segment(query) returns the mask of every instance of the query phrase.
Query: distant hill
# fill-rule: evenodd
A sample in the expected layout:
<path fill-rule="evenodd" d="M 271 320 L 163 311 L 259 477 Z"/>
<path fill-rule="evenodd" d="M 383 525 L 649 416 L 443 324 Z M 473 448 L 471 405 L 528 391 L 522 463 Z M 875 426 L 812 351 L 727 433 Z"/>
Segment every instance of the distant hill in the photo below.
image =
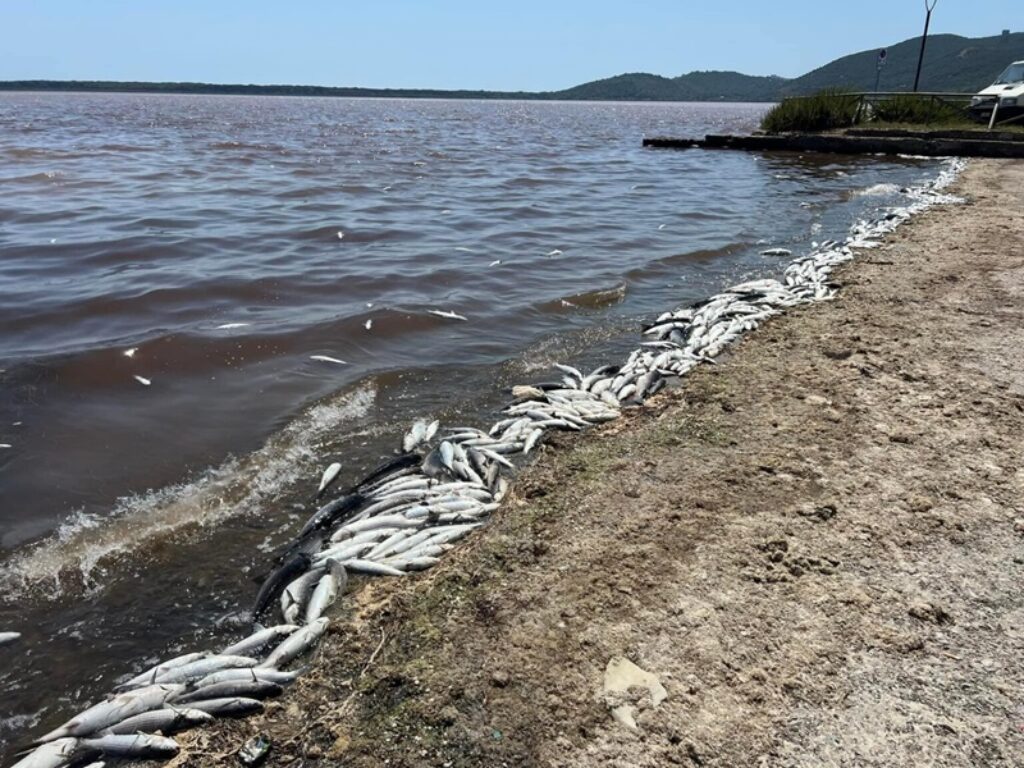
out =
<path fill-rule="evenodd" d="M 585 83 L 565 90 L 549 92 L 450 91 L 427 89 L 375 89 L 348 87 L 82 81 L 0 81 L 0 90 L 104 91 L 371 97 L 647 101 L 776 101 L 785 96 L 810 94 L 827 87 L 843 87 L 857 92 L 874 88 L 878 48 L 842 57 L 793 80 L 775 76 L 752 76 L 730 71 L 697 71 L 671 78 L 647 73 L 629 73 Z M 1024 32 L 983 38 L 968 38 L 949 34 L 929 35 L 920 87 L 924 91 L 974 92 L 990 84 L 1011 61 L 1024 59 Z M 901 91 L 912 89 L 920 42 L 918 37 L 887 47 L 887 64 L 881 74 L 880 90 Z"/>
<path fill-rule="evenodd" d="M 919 89 L 923 91 L 944 92 L 974 92 L 990 84 L 1011 61 L 1024 59 L 1024 32 L 1005 35 L 973 39 L 950 34 L 930 35 L 927 44 Z M 788 81 L 781 89 L 782 95 L 800 95 L 812 93 L 827 87 L 842 87 L 857 91 L 870 90 L 874 87 L 878 50 L 874 49 L 842 57 L 798 78 Z M 887 62 L 881 73 L 880 90 L 904 91 L 912 89 L 920 46 L 920 36 L 889 47 L 887 51 Z"/>
<path fill-rule="evenodd" d="M 672 78 L 642 73 L 626 74 L 591 82 L 551 94 L 553 98 L 590 100 L 685 101 L 773 101 L 789 81 L 779 76 L 752 76 L 730 71 L 698 71 Z"/>

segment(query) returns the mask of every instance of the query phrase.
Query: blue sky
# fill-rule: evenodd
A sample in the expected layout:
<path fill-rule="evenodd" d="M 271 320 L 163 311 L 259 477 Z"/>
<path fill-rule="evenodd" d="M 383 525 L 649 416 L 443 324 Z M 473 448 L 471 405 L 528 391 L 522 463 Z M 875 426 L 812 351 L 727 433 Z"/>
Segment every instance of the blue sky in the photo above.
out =
<path fill-rule="evenodd" d="M 412 87 L 552 90 L 623 72 L 644 71 L 672 76 L 696 69 L 733 69 L 752 74 L 799 75 L 841 55 L 904 40 L 922 32 L 924 0 L 673 0 L 635 0 L 631 2 L 596 0 L 427 1 L 397 0 L 292 0 L 288 2 L 209 0 L 0 0 L 0 79 L 88 79 L 351 85 L 375 87 Z M 931 31 L 974 36 L 995 35 L 1007 27 L 1020 31 L 1022 0 L 938 0 Z"/>

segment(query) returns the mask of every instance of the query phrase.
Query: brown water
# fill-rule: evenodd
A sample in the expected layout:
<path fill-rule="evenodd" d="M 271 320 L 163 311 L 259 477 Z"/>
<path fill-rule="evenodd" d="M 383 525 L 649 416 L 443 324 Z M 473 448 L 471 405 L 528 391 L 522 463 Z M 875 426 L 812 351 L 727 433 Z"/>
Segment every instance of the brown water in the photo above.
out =
<path fill-rule="evenodd" d="M 749 276 L 775 273 L 786 261 L 759 255 L 769 245 L 806 250 L 812 241 L 841 235 L 864 212 L 899 200 L 898 188 L 933 172 L 927 161 L 641 150 L 643 135 L 750 131 L 764 105 L 628 104 L 370 100 L 132 95 L 0 94 L 0 444 L 0 532 L 0 630 L 23 631 L 23 641 L 0 650 L 0 750 L 52 723 L 152 657 L 233 633 L 271 549 L 302 523 L 321 467 L 339 459 L 347 481 L 390 453 L 405 425 L 417 415 L 480 422 L 503 400 L 502 387 L 540 377 L 553 361 L 602 362 L 635 345 L 641 319 Z M 453 310 L 470 318 L 463 324 L 426 314 L 429 309 Z M 341 358 L 347 365 L 312 361 L 311 354 Z"/>

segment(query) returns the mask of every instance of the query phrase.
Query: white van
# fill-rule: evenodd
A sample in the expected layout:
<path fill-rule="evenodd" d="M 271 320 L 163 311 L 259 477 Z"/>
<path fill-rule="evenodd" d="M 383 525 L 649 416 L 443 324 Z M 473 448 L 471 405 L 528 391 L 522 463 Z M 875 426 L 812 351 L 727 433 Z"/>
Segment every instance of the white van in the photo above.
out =
<path fill-rule="evenodd" d="M 1024 61 L 1016 61 L 1009 66 L 996 80 L 992 85 L 984 89 L 972 98 L 970 108 L 971 115 L 977 119 L 988 120 L 997 101 L 999 105 L 997 120 L 1008 118 L 1024 113 Z"/>

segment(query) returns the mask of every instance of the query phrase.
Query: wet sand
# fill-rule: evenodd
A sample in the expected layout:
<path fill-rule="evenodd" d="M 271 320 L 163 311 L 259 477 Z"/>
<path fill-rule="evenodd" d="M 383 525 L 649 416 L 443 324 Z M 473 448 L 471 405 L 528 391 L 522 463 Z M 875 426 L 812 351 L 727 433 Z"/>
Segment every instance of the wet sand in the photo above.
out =
<path fill-rule="evenodd" d="M 1024 750 L 1024 596 L 1024 263 L 1024 162 L 973 161 L 954 190 L 969 197 L 968 205 L 933 208 L 837 273 L 842 289 L 838 301 L 799 309 L 746 336 L 717 366 L 706 366 L 615 425 L 550 443 L 488 526 L 424 576 L 359 584 L 336 607 L 335 623 L 309 674 L 258 717 L 183 735 L 176 766 L 211 765 L 260 732 L 274 742 L 268 765 L 455 766 L 1018 765 Z M 607 694 L 602 688 L 608 662 L 622 655 L 658 677 L 668 696 L 656 708 L 646 688 Z M 637 730 L 614 721 L 610 709 L 630 705 Z"/>

